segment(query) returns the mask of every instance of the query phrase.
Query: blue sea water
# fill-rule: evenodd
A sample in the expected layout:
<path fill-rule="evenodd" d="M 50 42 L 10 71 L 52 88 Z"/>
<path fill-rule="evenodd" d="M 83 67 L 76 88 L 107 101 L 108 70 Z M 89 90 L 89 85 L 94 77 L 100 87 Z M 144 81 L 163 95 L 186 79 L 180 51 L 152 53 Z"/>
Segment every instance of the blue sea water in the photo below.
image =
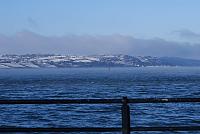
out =
<path fill-rule="evenodd" d="M 59 69 L 55 68 L 45 69 L 0 69 L 0 99 L 53 99 L 98 98 L 122 98 L 124 95 L 130 98 L 171 97 L 200 97 L 200 68 L 196 67 L 143 67 L 139 68 L 71 68 Z M 121 116 L 120 105 L 113 104 L 111 105 L 0 105 L 0 127 L 14 126 L 19 127 L 121 127 Z M 131 126 L 169 126 L 200 125 L 200 103 L 179 103 L 177 104 L 138 104 L 130 105 L 131 109 Z M 200 133 L 200 132 L 159 132 L 162 134 L 167 133 Z"/>

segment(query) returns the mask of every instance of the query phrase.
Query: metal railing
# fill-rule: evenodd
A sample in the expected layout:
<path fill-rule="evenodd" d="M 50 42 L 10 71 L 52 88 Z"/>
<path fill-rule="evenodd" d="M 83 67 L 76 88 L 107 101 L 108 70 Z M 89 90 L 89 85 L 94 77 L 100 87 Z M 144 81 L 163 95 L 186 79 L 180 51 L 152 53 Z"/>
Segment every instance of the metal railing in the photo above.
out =
<path fill-rule="evenodd" d="M 130 111 L 129 104 L 132 103 L 191 103 L 200 102 L 200 98 L 156 98 L 136 99 L 129 99 L 126 97 L 121 98 L 123 99 L 56 99 L 36 100 L 0 100 L 0 105 L 8 105 L 13 104 L 11 105 L 20 104 L 121 104 L 122 122 L 122 127 L 77 127 L 71 128 L 73 127 L 67 128 L 35 128 L 15 127 L 0 127 L 0 132 L 122 132 L 122 134 L 130 134 L 131 131 L 200 131 L 200 126 L 184 126 L 164 127 L 131 127 L 130 120 Z"/>

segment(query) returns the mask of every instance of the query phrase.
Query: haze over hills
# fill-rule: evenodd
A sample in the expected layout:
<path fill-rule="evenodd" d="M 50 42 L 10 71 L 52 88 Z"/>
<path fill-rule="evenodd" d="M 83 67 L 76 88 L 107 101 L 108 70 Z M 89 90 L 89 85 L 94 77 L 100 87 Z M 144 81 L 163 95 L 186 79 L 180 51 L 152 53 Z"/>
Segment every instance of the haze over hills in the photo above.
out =
<path fill-rule="evenodd" d="M 48 68 L 55 67 L 60 68 L 81 67 L 137 67 L 158 66 L 200 66 L 200 60 L 187 59 L 174 57 L 161 57 L 143 56 L 139 56 L 121 55 L 123 54 L 115 55 L 94 55 L 86 56 L 64 55 L 42 54 L 27 54 L 25 55 L 0 55 L 0 68 Z"/>

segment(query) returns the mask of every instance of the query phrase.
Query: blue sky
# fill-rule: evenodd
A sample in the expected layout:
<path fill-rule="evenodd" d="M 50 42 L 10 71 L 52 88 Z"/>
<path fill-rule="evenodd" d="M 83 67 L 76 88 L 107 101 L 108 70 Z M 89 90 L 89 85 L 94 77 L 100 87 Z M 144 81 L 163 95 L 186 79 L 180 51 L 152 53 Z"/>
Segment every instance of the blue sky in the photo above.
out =
<path fill-rule="evenodd" d="M 142 37 L 158 37 L 167 38 L 171 36 L 171 32 L 182 29 L 188 29 L 196 32 L 200 32 L 200 16 L 199 18 L 200 8 L 199 10 L 200 0 L 0 0 L 0 14 L 1 18 L 0 25 L 1 33 L 6 34 L 11 34 L 25 29 L 46 35 L 82 34 L 123 34 Z"/>
<path fill-rule="evenodd" d="M 94 40 L 95 36 L 106 36 L 111 37 L 120 35 L 127 39 L 127 36 L 134 38 L 146 40 L 152 40 L 161 39 L 165 41 L 171 41 L 179 43 L 190 44 L 190 45 L 199 44 L 200 38 L 200 16 L 199 18 L 200 10 L 200 0 L 0 0 L 0 32 L 1 36 L 9 36 L 9 38 L 20 34 L 23 36 L 31 36 L 35 34 L 44 36 L 53 37 L 69 36 L 74 35 L 78 38 L 82 38 L 82 36 L 89 36 Z M 3 47 L 3 41 L 9 44 L 7 40 L 3 37 L 0 37 L 0 39 L 3 38 L 0 44 L 5 51 L 0 51 L 0 53 L 7 53 L 10 48 Z M 23 40 L 21 42 L 17 44 L 23 44 Z"/>

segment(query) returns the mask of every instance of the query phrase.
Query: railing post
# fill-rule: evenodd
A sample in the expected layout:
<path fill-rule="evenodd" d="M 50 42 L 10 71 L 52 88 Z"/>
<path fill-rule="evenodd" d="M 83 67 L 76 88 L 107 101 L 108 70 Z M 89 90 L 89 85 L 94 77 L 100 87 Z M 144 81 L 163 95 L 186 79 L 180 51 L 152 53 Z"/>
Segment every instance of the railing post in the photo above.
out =
<path fill-rule="evenodd" d="M 130 109 L 128 104 L 128 100 L 127 97 L 123 97 L 122 102 L 122 109 L 121 107 L 122 115 L 122 134 L 130 134 Z"/>

